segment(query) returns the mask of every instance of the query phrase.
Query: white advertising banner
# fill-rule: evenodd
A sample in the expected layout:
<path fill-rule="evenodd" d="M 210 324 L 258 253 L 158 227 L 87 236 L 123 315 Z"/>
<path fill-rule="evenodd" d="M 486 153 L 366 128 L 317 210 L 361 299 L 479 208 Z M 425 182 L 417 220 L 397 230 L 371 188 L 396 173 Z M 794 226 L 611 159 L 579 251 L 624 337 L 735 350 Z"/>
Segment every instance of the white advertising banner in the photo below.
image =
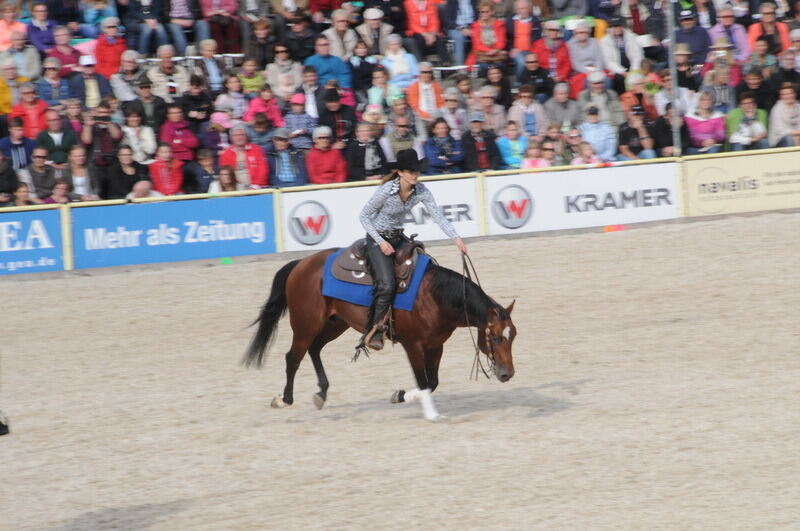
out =
<path fill-rule="evenodd" d="M 319 249 L 347 246 L 355 240 L 364 237 L 365 232 L 359 220 L 360 211 L 368 200 L 376 192 L 377 187 L 357 187 L 344 189 L 319 190 L 304 192 L 291 192 L 281 194 L 284 238 L 284 249 L 288 251 Z M 426 182 L 444 215 L 454 226 L 462 237 L 480 236 L 479 213 L 475 178 Z M 422 205 L 418 204 L 406 218 L 405 231 L 407 235 L 418 234 L 418 239 L 427 241 L 447 238 Z"/>
<path fill-rule="evenodd" d="M 679 216 L 679 200 L 678 167 L 676 163 L 637 165 L 489 177 L 485 178 L 489 235 L 601 226 L 671 219 Z"/>

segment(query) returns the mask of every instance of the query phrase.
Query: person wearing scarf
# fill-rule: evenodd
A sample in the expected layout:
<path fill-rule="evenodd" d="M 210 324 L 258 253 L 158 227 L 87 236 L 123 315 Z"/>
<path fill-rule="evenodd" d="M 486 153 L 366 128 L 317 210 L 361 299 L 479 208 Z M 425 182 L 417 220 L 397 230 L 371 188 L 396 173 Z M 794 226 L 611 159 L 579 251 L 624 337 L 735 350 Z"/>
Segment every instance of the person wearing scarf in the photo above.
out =
<path fill-rule="evenodd" d="M 464 160 L 464 153 L 461 143 L 453 138 L 450 134 L 450 128 L 446 121 L 442 118 L 438 118 L 434 122 L 431 128 L 431 134 L 424 146 L 424 150 L 429 166 L 429 174 L 445 174 L 460 173 L 462 170 L 462 164 Z"/>
<path fill-rule="evenodd" d="M 385 155 L 379 144 L 373 137 L 373 125 L 362 121 L 357 127 L 355 140 L 349 143 L 345 151 L 345 158 L 348 164 L 349 173 L 347 181 L 353 181 L 370 180 L 382 178 L 387 172 L 387 163 Z"/>
<path fill-rule="evenodd" d="M 388 46 L 386 53 L 381 63 L 390 73 L 390 84 L 404 90 L 415 81 L 419 74 L 419 67 L 416 58 L 402 47 L 402 38 L 396 34 L 392 34 L 387 38 Z"/>

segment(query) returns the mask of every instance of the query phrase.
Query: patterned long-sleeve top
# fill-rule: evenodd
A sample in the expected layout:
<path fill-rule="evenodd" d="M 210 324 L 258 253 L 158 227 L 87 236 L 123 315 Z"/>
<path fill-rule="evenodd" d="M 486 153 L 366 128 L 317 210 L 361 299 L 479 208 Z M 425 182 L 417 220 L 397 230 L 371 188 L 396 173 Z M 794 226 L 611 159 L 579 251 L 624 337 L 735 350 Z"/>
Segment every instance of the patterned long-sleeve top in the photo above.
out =
<path fill-rule="evenodd" d="M 429 189 L 423 183 L 417 183 L 407 200 L 404 203 L 400 197 L 400 181 L 398 177 L 381 185 L 362 210 L 360 216 L 360 222 L 375 242 L 380 243 L 384 241 L 380 233 L 404 228 L 402 223 L 414 206 L 421 202 L 435 222 L 439 225 L 445 234 L 451 238 L 460 237 L 453 226 L 442 213 Z"/>

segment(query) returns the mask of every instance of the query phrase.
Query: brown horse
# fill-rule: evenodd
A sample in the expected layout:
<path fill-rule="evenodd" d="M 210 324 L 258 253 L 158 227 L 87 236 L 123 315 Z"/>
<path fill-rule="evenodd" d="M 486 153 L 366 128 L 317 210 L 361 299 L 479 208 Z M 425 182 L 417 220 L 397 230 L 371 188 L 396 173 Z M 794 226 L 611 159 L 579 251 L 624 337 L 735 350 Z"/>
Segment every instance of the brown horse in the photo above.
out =
<path fill-rule="evenodd" d="M 393 310 L 395 339 L 404 347 L 418 384 L 418 389 L 394 392 L 392 403 L 407 402 L 419 398 L 426 418 L 432 421 L 439 416 L 429 395 L 438 385 L 438 371 L 444 343 L 457 327 L 476 326 L 478 330 L 478 347 L 488 358 L 495 375 L 501 382 L 507 382 L 514 374 L 512 344 L 516 335 L 516 329 L 510 317 L 514 303 L 505 309 L 484 293 L 478 285 L 453 271 L 431 263 L 424 276 L 412 311 Z M 278 271 L 273 280 L 270 295 L 257 320 L 258 327 L 242 362 L 247 366 L 261 366 L 280 319 L 288 309 L 293 335 L 292 346 L 286 354 L 286 384 L 282 398 L 275 397 L 272 407 L 284 407 L 293 404 L 294 377 L 301 361 L 308 350 L 317 375 L 320 391 L 314 395 L 314 403 L 319 409 L 324 405 L 329 385 L 321 359 L 321 349 L 351 327 L 362 333 L 367 320 L 367 308 L 321 295 L 324 260 L 337 249 L 331 249 L 286 264 Z"/>

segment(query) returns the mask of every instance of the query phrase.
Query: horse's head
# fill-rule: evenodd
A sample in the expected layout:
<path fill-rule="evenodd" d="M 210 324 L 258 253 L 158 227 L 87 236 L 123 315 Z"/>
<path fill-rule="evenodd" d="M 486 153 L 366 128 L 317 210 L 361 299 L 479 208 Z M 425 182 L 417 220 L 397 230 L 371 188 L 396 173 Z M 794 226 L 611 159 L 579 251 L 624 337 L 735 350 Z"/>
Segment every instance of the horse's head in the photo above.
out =
<path fill-rule="evenodd" d="M 508 381 L 515 373 L 512 356 L 512 344 L 516 335 L 516 329 L 511 319 L 511 315 L 514 305 L 513 301 L 508 308 L 494 307 L 489 310 L 486 327 L 479 327 L 478 338 L 479 349 L 491 360 L 496 377 L 502 382 Z"/>

